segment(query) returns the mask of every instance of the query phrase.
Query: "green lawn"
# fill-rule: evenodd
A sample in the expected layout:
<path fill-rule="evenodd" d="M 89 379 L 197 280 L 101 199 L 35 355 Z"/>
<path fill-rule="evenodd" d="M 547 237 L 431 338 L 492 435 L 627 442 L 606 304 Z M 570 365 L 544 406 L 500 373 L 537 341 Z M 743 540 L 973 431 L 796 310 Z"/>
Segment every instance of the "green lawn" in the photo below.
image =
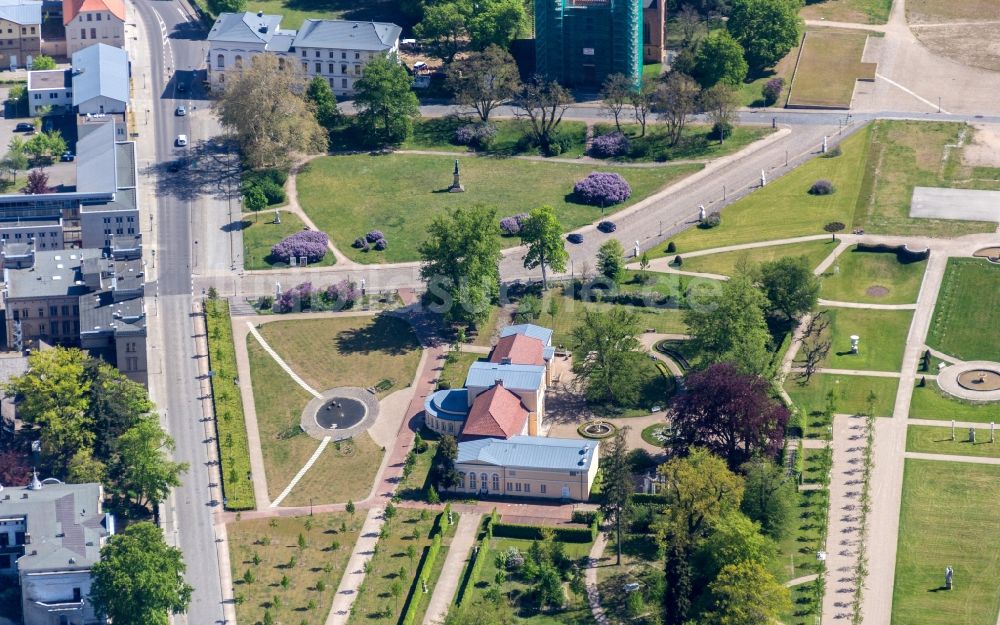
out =
<path fill-rule="evenodd" d="M 352 625 L 381 623 L 385 619 L 378 613 L 385 609 L 390 615 L 388 623 L 397 623 L 411 592 L 422 592 L 416 575 L 424 553 L 431 543 L 430 532 L 439 513 L 427 510 L 398 509 L 396 518 L 386 525 L 390 530 L 379 539 L 376 552 L 371 559 L 367 575 L 354 603 L 348 623 Z M 422 597 L 421 607 L 413 623 L 420 623 L 447 554 L 447 546 L 454 531 L 455 525 L 448 526 L 446 518 L 442 518 L 443 545 L 438 554 L 428 586 L 427 595 Z M 397 596 L 393 596 L 393 588 L 397 584 L 400 591 Z M 409 546 L 414 547 L 412 560 L 408 554 Z M 453 514 L 454 524 L 458 523 L 458 514 Z"/>
<path fill-rule="evenodd" d="M 926 261 L 904 263 L 899 261 L 895 253 L 861 251 L 855 248 L 843 252 L 823 276 L 821 297 L 828 300 L 867 303 L 908 304 L 916 302 L 926 265 Z"/>
<path fill-rule="evenodd" d="M 236 599 L 236 611 L 239 622 L 250 624 L 262 622 L 265 611 L 269 611 L 275 622 L 317 625 L 325 623 L 335 594 L 362 525 L 363 516 L 339 512 L 306 516 L 238 521 L 227 525 L 231 569 Z M 285 576 L 292 582 L 283 588 L 280 582 Z M 305 538 L 305 548 L 300 549 L 298 536 Z M 243 577 L 249 570 L 252 582 L 248 583 Z M 276 597 L 281 607 L 273 605 Z M 253 564 L 256 554 L 259 564 Z"/>
<path fill-rule="evenodd" d="M 571 331 L 579 322 L 579 316 L 583 309 L 604 310 L 616 305 L 599 302 L 584 302 L 563 294 L 556 288 L 552 288 L 544 295 L 541 308 L 542 313 L 536 323 L 553 328 L 553 345 L 572 346 Z M 687 333 L 687 328 L 682 319 L 682 311 L 675 309 L 627 306 L 639 315 L 639 324 L 641 329 L 652 329 L 660 333 Z M 559 303 L 557 314 L 554 318 L 549 314 L 549 299 L 557 296 Z"/>
<path fill-rule="evenodd" d="M 724 209 L 720 226 L 707 230 L 691 228 L 674 239 L 679 253 L 738 244 L 817 234 L 822 234 L 824 225 L 835 220 L 850 225 L 862 179 L 867 155 L 867 142 L 870 129 L 866 127 L 844 141 L 841 155 L 833 158 L 815 158 Z M 815 196 L 808 193 L 810 187 L 817 179 L 830 179 L 838 189 L 835 194 L 824 196 Z M 657 255 L 665 255 L 661 246 Z"/>
<path fill-rule="evenodd" d="M 493 306 L 490 311 L 486 321 L 481 324 L 478 328 L 472 331 L 467 330 L 467 339 L 471 345 L 483 347 L 487 347 L 491 346 L 493 335 L 496 330 L 501 313 L 501 308 L 497 306 Z"/>
<path fill-rule="evenodd" d="M 784 107 L 788 94 L 788 90 L 798 55 L 799 46 L 797 44 L 773 68 L 762 73 L 748 78 L 739 88 L 737 98 L 740 105 L 752 107 L 764 107 L 765 103 L 762 93 L 763 86 L 770 80 L 777 77 L 784 78 L 784 88 L 777 102 L 771 105 L 778 108 Z M 724 23 L 719 23 L 718 28 L 724 29 Z M 668 24 L 672 24 L 675 20 L 668 20 Z"/>
<path fill-rule="evenodd" d="M 802 479 L 804 483 L 822 483 L 824 480 L 824 473 L 828 471 L 832 460 L 832 450 L 828 448 L 819 449 L 811 448 L 802 448 L 803 460 L 803 474 Z"/>
<path fill-rule="evenodd" d="M 329 234 L 337 247 L 353 260 L 364 263 L 386 263 L 418 260 L 417 248 L 433 218 L 453 208 L 481 204 L 498 208 L 497 218 L 526 211 L 544 204 L 554 206 L 563 228 L 570 230 L 600 219 L 601 208 L 574 203 L 570 196 L 575 182 L 595 170 L 595 166 L 508 159 L 466 158 L 461 161 L 462 180 L 467 192 L 459 194 L 444 192 L 452 181 L 453 158 L 448 156 L 388 154 L 323 157 L 310 162 L 297 181 L 301 204 L 317 226 Z M 691 164 L 649 169 L 622 169 L 621 173 L 632 186 L 632 196 L 628 202 L 606 209 L 610 213 L 642 199 L 678 179 L 700 169 L 702 165 Z M 373 228 L 385 232 L 388 250 L 364 252 L 350 247 L 353 241 Z M 518 245 L 518 238 L 503 239 L 503 245 Z"/>
<path fill-rule="evenodd" d="M 846 109 L 850 107 L 857 79 L 863 77 L 874 79 L 875 64 L 862 64 L 861 60 L 868 34 L 862 31 L 844 31 L 828 29 L 814 29 L 807 32 L 792 83 L 788 106 L 811 107 L 832 107 Z"/>
<path fill-rule="evenodd" d="M 686 271 L 708 273 L 731 276 L 742 263 L 751 266 L 783 258 L 805 256 L 810 267 L 815 268 L 836 249 L 836 244 L 829 239 L 752 249 L 685 258 L 680 250 L 683 261 L 682 268 Z"/>
<path fill-rule="evenodd" d="M 900 372 L 902 365 L 903 354 L 913 312 L 908 310 L 895 311 L 842 308 L 823 309 L 830 321 L 829 331 L 832 343 L 829 353 L 821 365 L 825 368 Z M 850 335 L 860 336 L 859 354 L 850 353 L 851 344 Z"/>
<path fill-rule="evenodd" d="M 1000 325 L 1000 268 L 984 259 L 967 259 L 951 258 L 948 264 L 936 305 L 927 340 L 928 345 L 940 351 L 963 360 L 997 360 L 997 355 L 1000 350 L 1000 337 L 996 330 Z"/>
<path fill-rule="evenodd" d="M 244 267 L 249 270 L 260 270 L 286 266 L 271 257 L 271 248 L 282 239 L 306 228 L 300 218 L 293 213 L 282 211 L 280 224 L 273 223 L 274 213 L 266 210 L 259 213 L 244 214 L 242 218 L 242 233 L 244 249 Z M 336 263 L 333 252 L 328 252 L 322 260 L 311 266 L 330 266 Z"/>
<path fill-rule="evenodd" d="M 806 414 L 806 438 L 829 438 L 826 428 L 829 424 L 821 417 L 826 405 L 827 393 L 831 390 L 835 392 L 836 406 L 835 413 L 858 414 L 868 411 L 868 395 L 874 391 L 876 397 L 874 413 L 878 416 L 890 416 L 895 402 L 898 379 L 890 378 L 820 374 L 813 375 L 809 383 L 802 386 L 793 374 L 783 386 L 797 407 Z"/>
<path fill-rule="evenodd" d="M 305 19 L 339 19 L 392 22 L 405 27 L 412 26 L 415 18 L 420 16 L 412 11 L 407 0 L 326 0 L 306 3 L 289 0 L 253 0 L 246 5 L 246 10 L 251 12 L 262 11 L 283 16 L 281 27 L 287 29 L 298 29 Z"/>
<path fill-rule="evenodd" d="M 425 428 L 422 433 L 429 447 L 423 452 L 414 454 L 415 462 L 409 476 L 400 483 L 397 492 L 403 499 L 426 500 L 426 489 L 429 485 L 428 477 L 438 444 L 438 440 L 430 440 L 433 433 Z"/>
<path fill-rule="evenodd" d="M 789 588 L 792 608 L 788 611 L 779 615 L 779 621 L 785 625 L 815 625 L 823 590 L 822 579 L 793 586 Z M 817 586 L 820 594 L 817 601 Z"/>
<path fill-rule="evenodd" d="M 892 624 L 900 625 L 995 625 L 1000 607 L 1000 587 L 995 583 L 1000 574 L 1000 551 L 988 546 L 1000 530 L 1000 504 L 993 494 L 1000 476 L 1000 466 L 918 460 L 910 459 L 905 462 L 893 597 Z M 945 566 L 953 566 L 955 573 L 955 585 L 952 591 L 942 591 Z"/>
<path fill-rule="evenodd" d="M 867 232 L 901 235 L 948 237 L 974 233 L 993 232 L 996 224 L 951 220 L 917 219 L 908 217 L 913 189 L 917 186 L 987 189 L 1000 189 L 1000 178 L 976 178 L 972 168 L 962 164 L 962 150 L 954 148 L 963 132 L 972 133 L 971 129 L 962 123 L 896 121 L 880 121 L 873 125 L 868 159 L 864 166 L 864 183 L 858 196 L 852 226 L 864 228 Z"/>
<path fill-rule="evenodd" d="M 721 144 L 717 140 L 710 137 L 711 126 L 702 124 L 690 124 L 685 127 L 678 145 L 672 147 L 667 144 L 667 128 L 661 124 L 648 124 L 645 137 L 640 136 L 640 126 L 636 124 L 622 124 L 622 130 L 630 139 L 630 151 L 627 156 L 611 159 L 611 161 L 632 162 L 659 162 L 680 159 L 703 159 L 714 158 L 733 153 L 774 132 L 770 125 L 740 125 L 734 127 L 732 135 Z M 594 132 L 596 137 L 613 132 L 617 129 L 613 123 L 595 124 Z"/>
<path fill-rule="evenodd" d="M 925 387 L 915 387 L 912 397 L 909 418 L 918 419 L 926 419 L 949 420 L 987 423 L 991 421 L 1000 421 L 997 403 L 975 403 L 962 400 L 942 392 L 934 381 L 928 380 Z"/>
<path fill-rule="evenodd" d="M 887 22 L 893 0 L 821 0 L 808 3 L 799 13 L 805 19 L 822 19 L 830 21 L 837 21 L 858 23 L 883 24 Z"/>
<path fill-rule="evenodd" d="M 816 552 L 824 549 L 824 542 L 828 509 L 829 496 L 827 490 L 815 490 L 811 491 L 796 491 L 797 510 L 798 514 L 794 514 L 791 524 L 791 530 L 777 542 L 778 552 L 769 567 L 780 583 L 802 576 L 820 572 L 820 564 L 816 558 Z"/>
<path fill-rule="evenodd" d="M 712 292 L 718 293 L 721 288 L 721 281 L 705 278 L 687 276 L 671 273 L 666 273 L 647 271 L 644 277 L 640 276 L 642 272 L 634 270 L 626 270 L 624 279 L 617 286 L 617 292 L 622 293 L 631 293 L 641 295 L 648 299 L 648 303 L 652 305 L 667 297 L 683 298 L 687 292 L 692 290 L 705 293 Z"/>
<path fill-rule="evenodd" d="M 471 151 L 468 146 L 458 145 L 453 142 L 455 131 L 460 127 L 479 120 L 465 117 L 447 116 L 448 117 L 418 119 L 415 123 L 413 134 L 400 147 L 405 150 L 441 150 L 457 152 Z M 498 131 L 485 152 L 496 156 L 533 155 L 539 154 L 537 147 L 523 143 L 524 137 L 530 133 L 530 124 L 525 120 L 495 119 L 490 122 Z M 584 155 L 586 143 L 586 123 L 576 121 L 562 121 L 559 127 L 559 133 L 572 139 L 570 147 L 558 157 L 563 158 L 577 158 Z"/>
<path fill-rule="evenodd" d="M 907 438 L 906 451 L 951 455 L 985 457 L 1000 457 L 1000 441 L 991 444 L 988 429 L 976 429 L 976 443 L 969 442 L 967 428 L 955 428 L 955 441 L 952 440 L 952 431 L 950 427 L 919 426 L 911 425 L 907 428 Z"/>
<path fill-rule="evenodd" d="M 486 357 L 481 354 L 463 352 L 459 352 L 455 357 L 454 361 L 450 362 L 445 361 L 442 368 L 439 378 L 439 382 L 449 388 L 460 388 L 464 386 L 465 381 L 469 368 L 473 362 Z"/>
<path fill-rule="evenodd" d="M 263 325 L 260 330 L 263 337 L 291 368 L 318 392 L 340 386 L 353 386 L 368 388 L 387 378 L 394 384 L 380 396 L 406 387 L 412 382 L 419 362 L 421 350 L 419 342 L 409 323 L 398 317 L 383 314 L 375 316 L 345 317 L 271 322 Z"/>

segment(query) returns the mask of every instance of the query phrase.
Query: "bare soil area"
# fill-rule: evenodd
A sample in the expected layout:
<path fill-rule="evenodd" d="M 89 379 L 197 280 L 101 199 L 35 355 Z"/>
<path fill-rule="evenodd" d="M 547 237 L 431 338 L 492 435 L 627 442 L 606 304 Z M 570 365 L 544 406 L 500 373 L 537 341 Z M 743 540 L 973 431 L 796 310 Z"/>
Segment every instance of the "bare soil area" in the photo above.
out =
<path fill-rule="evenodd" d="M 978 124 L 973 126 L 974 130 L 972 140 L 962 149 L 962 160 L 964 165 L 971 167 L 1000 167 L 1000 125 Z"/>
<path fill-rule="evenodd" d="M 1000 72 L 1000 0 L 908 0 L 906 7 L 907 20 L 913 33 L 930 51 L 960 63 Z"/>

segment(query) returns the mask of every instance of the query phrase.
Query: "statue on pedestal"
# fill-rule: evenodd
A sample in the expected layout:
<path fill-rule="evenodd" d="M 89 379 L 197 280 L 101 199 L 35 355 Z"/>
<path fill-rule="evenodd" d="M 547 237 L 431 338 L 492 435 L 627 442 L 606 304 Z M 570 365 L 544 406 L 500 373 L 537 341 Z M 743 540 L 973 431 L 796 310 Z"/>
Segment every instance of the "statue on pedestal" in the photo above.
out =
<path fill-rule="evenodd" d="M 464 187 L 461 183 L 460 179 L 460 175 L 459 160 L 455 159 L 454 169 L 453 176 L 453 182 L 448 191 L 452 193 L 459 193 L 465 191 Z"/>

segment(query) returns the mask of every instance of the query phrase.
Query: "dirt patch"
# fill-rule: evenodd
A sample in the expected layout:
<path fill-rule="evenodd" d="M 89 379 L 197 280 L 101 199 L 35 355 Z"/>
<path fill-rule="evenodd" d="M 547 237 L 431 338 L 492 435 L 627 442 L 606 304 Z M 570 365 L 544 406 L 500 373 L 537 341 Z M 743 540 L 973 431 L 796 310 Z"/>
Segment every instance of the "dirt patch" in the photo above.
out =
<path fill-rule="evenodd" d="M 964 147 L 962 154 L 963 163 L 970 167 L 1000 167 L 1000 125 L 977 124 L 973 126 L 975 131 L 970 143 Z"/>
<path fill-rule="evenodd" d="M 954 21 L 982 21 L 996 18 L 1000 13 L 1000 0 L 907 0 L 906 6 L 907 20 L 912 24 L 936 23 Z"/>
<path fill-rule="evenodd" d="M 978 250 L 974 253 L 974 257 L 985 258 L 991 259 L 994 258 L 1000 258 L 1000 247 L 989 247 Z"/>
<path fill-rule="evenodd" d="M 890 291 L 887 287 L 882 286 L 878 285 L 874 285 L 866 288 L 866 295 L 870 297 L 884 297 L 888 295 Z"/>
<path fill-rule="evenodd" d="M 953 24 L 932 24 L 924 25 L 912 24 L 911 29 L 923 45 L 936 54 L 966 65 L 1000 72 L 1000 22 L 961 22 Z"/>

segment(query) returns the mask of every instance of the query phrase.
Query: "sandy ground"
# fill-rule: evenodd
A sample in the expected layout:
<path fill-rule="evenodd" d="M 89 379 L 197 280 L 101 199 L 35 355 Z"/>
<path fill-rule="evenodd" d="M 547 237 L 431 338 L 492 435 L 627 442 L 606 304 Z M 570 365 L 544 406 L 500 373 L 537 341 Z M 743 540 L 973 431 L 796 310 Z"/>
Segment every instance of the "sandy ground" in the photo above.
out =
<path fill-rule="evenodd" d="M 974 133 L 971 140 L 964 148 L 962 154 L 964 164 L 971 167 L 1000 167 L 1000 125 L 975 124 Z"/>

